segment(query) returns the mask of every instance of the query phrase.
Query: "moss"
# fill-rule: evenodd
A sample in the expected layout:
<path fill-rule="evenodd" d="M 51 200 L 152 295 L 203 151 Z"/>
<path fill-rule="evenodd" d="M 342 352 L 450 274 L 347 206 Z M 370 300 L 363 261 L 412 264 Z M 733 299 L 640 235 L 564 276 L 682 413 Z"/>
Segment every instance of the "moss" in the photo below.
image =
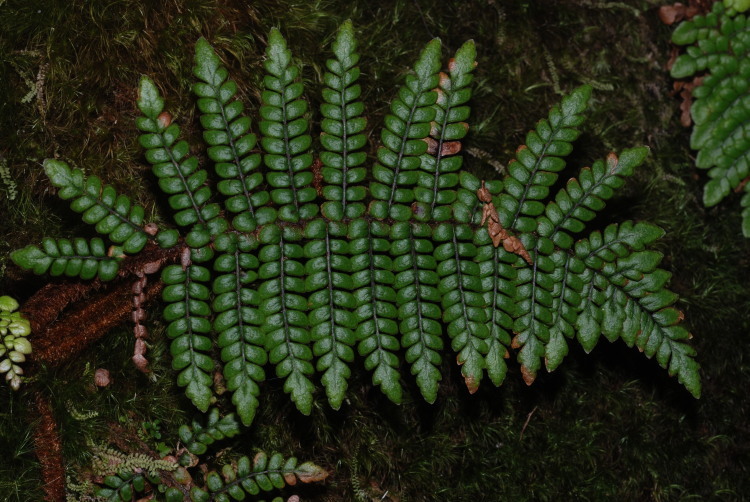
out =
<path fill-rule="evenodd" d="M 273 379 L 265 384 L 257 425 L 229 443 L 237 453 L 250 454 L 254 446 L 291 453 L 335 470 L 325 487 L 308 487 L 307 500 L 351 500 L 354 488 L 382 500 L 604 500 L 681 500 L 685 499 L 736 500 L 749 492 L 750 433 L 744 424 L 750 411 L 746 396 L 750 372 L 747 336 L 750 320 L 748 244 L 739 236 L 739 211 L 730 204 L 707 210 L 700 203 L 704 175 L 692 168 L 687 131 L 679 127 L 679 110 L 664 66 L 669 56 L 669 28 L 660 25 L 654 11 L 657 0 L 620 2 L 562 0 L 443 2 L 385 0 L 381 2 L 303 1 L 258 2 L 191 0 L 184 2 L 51 2 L 10 0 L 0 3 L 0 150 L 19 189 L 13 203 L 0 196 L 3 237 L 0 242 L 0 291 L 23 299 L 43 282 L 24 276 L 7 261 L 7 252 L 50 235 L 82 235 L 85 227 L 51 195 L 39 163 L 45 157 L 58 156 L 116 185 L 160 216 L 162 207 L 136 145 L 134 97 L 139 74 L 147 74 L 160 83 L 189 135 L 198 131 L 189 94 L 193 42 L 203 34 L 219 49 L 250 108 L 257 107 L 262 49 L 268 28 L 279 25 L 299 60 L 321 62 L 322 45 L 339 21 L 351 16 L 359 33 L 370 127 L 377 127 L 398 79 L 424 42 L 439 35 L 448 49 L 473 36 L 479 51 L 472 129 L 467 145 L 506 164 L 535 118 L 542 116 L 559 93 L 584 82 L 596 85 L 595 105 L 577 149 L 581 166 L 610 151 L 644 143 L 653 149 L 649 160 L 628 186 L 628 193 L 609 207 L 607 218 L 648 219 L 668 230 L 660 246 L 693 332 L 704 374 L 704 397 L 696 402 L 651 363 L 620 343 L 598 347 L 591 358 L 574 351 L 560 370 L 541 377 L 531 390 L 511 377 L 500 390 L 483 388 L 473 397 L 461 390 L 459 371 L 448 363 L 437 404 L 431 407 L 416 399 L 397 408 L 369 386 L 363 370 L 353 377 L 349 402 L 336 414 L 318 401 L 310 418 L 299 416 Z M 39 384 L 50 388 L 70 464 L 87 462 L 87 440 L 105 440 L 108 421 L 161 421 L 166 443 L 177 441 L 175 408 L 190 409 L 172 394 L 172 379 L 162 339 L 149 354 L 158 380 L 150 383 L 130 363 L 132 335 L 123 327 L 63 369 L 39 374 Z M 29 437 L 27 395 L 0 389 L 0 500 L 40 500 L 39 476 Z M 92 368 L 109 367 L 114 384 L 98 391 L 91 389 Z M 22 102 L 41 66 L 49 65 L 40 91 L 29 103 Z M 476 156 L 467 156 L 467 169 L 494 177 L 494 168 Z M 70 399 L 80 411 L 95 410 L 99 416 L 83 421 L 72 419 L 64 404 Z M 315 83 L 321 68 L 307 63 L 304 78 Z"/>

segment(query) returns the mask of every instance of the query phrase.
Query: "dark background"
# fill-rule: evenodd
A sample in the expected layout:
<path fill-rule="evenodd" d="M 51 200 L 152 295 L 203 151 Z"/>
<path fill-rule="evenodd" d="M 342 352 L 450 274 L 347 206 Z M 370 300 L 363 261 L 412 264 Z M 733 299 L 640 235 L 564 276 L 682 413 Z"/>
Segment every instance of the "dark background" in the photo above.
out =
<path fill-rule="evenodd" d="M 478 58 L 466 168 L 485 177 L 496 176 L 492 163 L 507 164 L 529 128 L 566 92 L 586 82 L 595 88 L 590 114 L 570 163 L 578 168 L 610 152 L 647 144 L 653 153 L 597 221 L 649 220 L 667 231 L 656 247 L 665 254 L 662 266 L 673 273 L 671 288 L 678 293 L 702 368 L 703 396 L 697 401 L 659 366 L 623 344 L 603 341 L 590 355 L 575 347 L 560 368 L 527 388 L 514 362 L 501 389 L 486 385 L 469 397 L 449 355 L 436 405 L 426 405 L 410 382 L 404 405 L 394 406 L 372 386 L 364 370 L 354 372 L 348 401 L 338 413 L 328 408 L 321 393 L 310 418 L 300 415 L 273 379 L 264 384 L 260 413 L 251 429 L 229 444 L 237 454 L 269 449 L 315 461 L 333 472 L 324 485 L 296 490 L 306 500 L 467 500 L 743 500 L 750 497 L 750 458 L 748 306 L 748 241 L 741 237 L 738 196 L 708 211 L 700 204 L 705 173 L 696 171 L 666 66 L 671 54 L 670 28 L 658 22 L 658 0 L 611 2 L 602 0 L 456 1 L 395 0 L 239 1 L 232 0 L 102 1 L 0 0 L 0 158 L 16 187 L 0 183 L 0 292 L 24 300 L 47 280 L 22 273 L 8 258 L 10 251 L 50 236 L 90 235 L 92 231 L 51 192 L 40 161 L 53 156 L 100 177 L 148 208 L 155 221 L 170 218 L 137 144 L 135 96 L 140 74 L 154 78 L 199 155 L 202 151 L 190 88 L 193 44 L 200 35 L 206 36 L 226 62 L 252 117 L 258 106 L 265 38 L 270 27 L 279 26 L 304 69 L 308 98 L 315 109 L 320 71 L 337 24 L 352 18 L 360 43 L 363 94 L 373 142 L 395 88 L 423 45 L 436 35 L 443 40 L 445 57 L 469 37 L 477 42 Z M 37 383 L 49 388 L 63 436 L 66 462 L 71 476 L 91 458 L 89 442 L 106 443 L 107 423 L 139 424 L 160 419 L 165 442 L 175 441 L 175 431 L 190 409 L 174 386 L 165 343 L 157 321 L 150 328 L 159 341 L 149 354 L 158 381 L 149 382 L 131 365 L 132 333 L 127 326 L 111 333 L 72 364 L 37 375 Z M 27 396 L 0 385 L 0 502 L 41 500 L 39 469 L 31 440 Z M 114 377 L 112 386 L 95 392 L 90 382 L 96 367 L 107 367 Z M 158 319 L 158 305 L 150 306 L 150 319 Z M 83 420 L 78 412 L 99 414 Z"/>

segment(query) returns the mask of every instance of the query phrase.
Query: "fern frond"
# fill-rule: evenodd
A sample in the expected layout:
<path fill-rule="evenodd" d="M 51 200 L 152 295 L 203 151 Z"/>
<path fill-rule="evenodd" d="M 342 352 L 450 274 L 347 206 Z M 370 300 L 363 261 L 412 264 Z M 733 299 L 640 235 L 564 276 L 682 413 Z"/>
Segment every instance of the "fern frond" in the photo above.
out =
<path fill-rule="evenodd" d="M 527 134 L 525 143 L 516 152 L 516 157 L 508 165 L 509 176 L 504 180 L 505 191 L 496 207 L 503 227 L 521 232 L 528 233 L 536 230 L 535 217 L 541 214 L 544 210 L 543 200 L 547 198 L 550 186 L 557 180 L 558 174 L 565 166 L 564 158 L 572 151 L 572 143 L 580 134 L 579 128 L 584 121 L 584 114 L 591 92 L 591 86 L 581 86 L 565 97 L 558 106 L 552 108 L 547 119 L 540 120 L 534 129 Z"/>
<path fill-rule="evenodd" d="M 210 280 L 210 271 L 205 267 L 189 263 L 184 269 L 182 265 L 169 265 L 163 271 L 161 277 L 166 286 L 162 294 L 164 301 L 168 303 L 163 312 L 163 319 L 168 322 L 167 335 L 172 340 L 170 348 L 173 369 L 179 372 L 177 380 L 179 386 L 186 387 L 186 395 L 200 411 L 206 412 L 211 403 L 213 395 L 211 387 L 213 380 L 210 373 L 214 370 L 214 363 L 210 355 L 214 343 L 209 336 L 211 329 L 211 309 L 209 305 L 210 293 L 206 285 Z M 196 257 L 200 256 L 196 253 L 192 253 Z"/>
<path fill-rule="evenodd" d="M 593 219 L 597 212 L 603 209 L 607 200 L 611 198 L 616 190 L 624 185 L 624 177 L 632 175 L 635 168 L 642 164 L 648 153 L 648 148 L 642 147 L 623 151 L 619 157 L 612 152 L 605 161 L 597 161 L 589 168 L 583 168 L 579 173 L 578 178 L 571 178 L 565 187 L 558 192 L 554 200 L 547 204 L 544 213 L 537 218 L 538 233 L 540 237 L 537 246 L 537 251 L 544 249 L 553 249 L 552 245 L 569 250 L 573 244 L 572 234 L 580 232 L 585 228 L 585 223 Z"/>
<path fill-rule="evenodd" d="M 310 462 L 298 464 L 296 458 L 292 457 L 286 459 L 279 453 L 274 453 L 269 456 L 263 452 L 256 454 L 252 461 L 246 456 L 241 457 L 235 465 L 229 463 L 223 467 L 220 474 L 214 470 L 207 474 L 205 480 L 206 490 L 194 486 L 190 493 L 191 499 L 195 502 L 207 502 L 211 500 L 244 500 L 247 495 L 256 495 L 262 491 L 266 492 L 282 488 L 287 485 L 295 485 L 298 481 L 304 483 L 320 481 L 326 478 L 328 474 L 325 470 Z"/>
<path fill-rule="evenodd" d="M 399 332 L 398 321 L 397 297 L 393 287 L 395 279 L 392 261 L 390 255 L 389 226 L 382 222 L 359 219 L 350 223 L 349 228 L 352 289 L 356 308 L 354 312 L 357 319 L 356 337 L 359 341 L 358 353 L 365 358 L 364 365 L 367 370 L 373 372 L 373 383 L 380 386 L 382 391 L 395 403 L 401 403 L 403 391 L 400 383 L 398 370 L 399 360 L 397 355 L 400 345 L 397 336 Z"/>
<path fill-rule="evenodd" d="M 11 259 L 20 267 L 27 270 L 31 270 L 36 274 L 48 273 L 53 276 L 65 275 L 69 277 L 79 277 L 86 280 L 96 277 L 103 281 L 111 280 L 116 276 L 119 269 L 119 262 L 123 256 L 119 247 L 108 250 L 101 238 L 93 238 L 89 241 L 83 238 L 65 239 L 44 238 L 40 247 L 31 245 L 11 253 Z"/>
<path fill-rule="evenodd" d="M 662 257 L 661 253 L 644 250 L 645 246 L 664 234 L 659 228 L 645 223 L 632 224 L 628 222 L 619 225 L 610 225 L 602 232 L 593 232 L 588 239 L 580 240 L 575 247 L 576 256 L 586 267 L 579 275 L 584 285 L 580 313 L 577 320 L 578 338 L 585 350 L 590 351 L 602 333 L 612 341 L 619 337 L 629 346 L 636 345 L 649 359 L 655 355 L 658 363 L 673 375 L 696 397 L 700 396 L 699 365 L 692 357 L 696 352 L 683 342 L 691 337 L 687 330 L 679 325 L 683 314 L 672 307 L 678 296 L 664 287 L 671 274 L 657 268 Z"/>
<path fill-rule="evenodd" d="M 95 176 L 86 177 L 80 169 L 72 169 L 64 162 L 47 158 L 44 162 L 45 172 L 53 185 L 59 188 L 58 196 L 65 200 L 71 200 L 70 207 L 74 212 L 82 213 L 82 220 L 95 226 L 96 231 L 106 236 L 114 243 L 121 244 L 124 252 L 131 254 L 137 253 L 144 247 L 150 236 L 143 228 L 144 208 L 139 205 L 132 205 L 130 198 L 124 195 L 118 195 L 111 185 L 102 186 L 101 180 Z"/>
<path fill-rule="evenodd" d="M 180 440 L 190 452 L 196 455 L 201 455 L 205 453 L 210 445 L 217 441 L 227 438 L 234 437 L 240 433 L 240 425 L 233 413 L 221 417 L 218 408 L 212 408 L 208 413 L 205 424 L 194 419 L 190 425 L 185 424 L 179 427 L 178 433 Z"/>
<path fill-rule="evenodd" d="M 363 133 L 366 123 L 363 103 L 358 100 L 361 94 L 361 88 L 357 83 L 360 73 L 358 65 L 359 55 L 356 51 L 356 42 L 351 21 L 347 21 L 341 25 L 332 49 L 336 58 L 327 60 L 326 65 L 328 71 L 322 76 L 325 86 L 322 92 L 323 103 L 320 108 L 322 117 L 320 142 L 325 151 L 320 153 L 320 159 L 323 165 L 322 174 L 324 184 L 321 195 L 328 201 L 321 206 L 321 213 L 330 220 L 339 221 L 345 218 L 359 218 L 365 211 L 363 201 L 367 193 L 365 188 L 361 185 L 366 176 L 366 170 L 361 165 L 366 159 L 366 153 L 361 150 L 368 141 Z"/>
<path fill-rule="evenodd" d="M 232 392 L 232 401 L 243 424 L 250 425 L 258 405 L 259 383 L 265 380 L 265 373 L 263 367 L 266 363 L 265 338 L 262 328 L 264 317 L 258 308 L 260 303 L 260 294 L 250 286 L 257 280 L 258 259 L 253 252 L 257 247 L 257 242 L 244 235 L 230 233 L 219 236 L 215 242 L 215 249 L 221 253 L 214 261 L 214 270 L 221 274 L 214 279 L 212 289 L 215 296 L 211 306 L 216 317 L 213 322 L 213 329 L 218 335 L 217 344 L 221 352 L 221 359 L 224 363 L 223 372 L 228 390 Z"/>
<path fill-rule="evenodd" d="M 277 29 L 272 29 L 269 35 L 265 66 L 267 74 L 264 80 L 265 89 L 262 94 L 261 118 L 260 127 L 262 135 L 261 143 L 266 154 L 263 158 L 265 165 L 271 170 L 266 173 L 266 181 L 272 189 L 270 193 L 272 201 L 279 206 L 278 219 L 288 222 L 296 222 L 314 217 L 318 211 L 318 205 L 313 203 L 318 195 L 312 186 L 313 174 L 310 168 L 313 160 L 310 150 L 312 140 L 308 132 L 309 124 L 304 116 L 308 109 L 306 100 L 301 99 L 304 89 L 302 83 L 298 82 L 299 68 L 291 62 L 291 54 L 283 37 Z"/>
<path fill-rule="evenodd" d="M 298 228 L 290 226 L 281 227 L 274 225 L 267 225 L 260 230 L 258 239 L 261 246 L 258 256 L 261 264 L 258 275 L 262 282 L 258 290 L 261 299 L 260 310 L 265 317 L 263 328 L 266 336 L 266 347 L 270 363 L 275 365 L 277 377 L 284 379 L 284 391 L 291 394 L 291 398 L 302 413 L 307 414 L 311 413 L 314 387 L 310 379 L 313 372 L 312 360 L 313 356 L 310 346 L 311 339 L 308 327 L 306 288 L 305 279 L 304 252 L 300 243 L 303 235 Z"/>
<path fill-rule="evenodd" d="M 436 113 L 430 134 L 427 152 L 421 156 L 421 169 L 414 192 L 414 196 L 417 202 L 414 206 L 414 217 L 421 221 L 446 221 L 454 216 L 451 206 L 457 201 L 455 188 L 459 183 L 458 171 L 462 168 L 461 142 L 468 130 L 467 120 L 471 109 L 466 104 L 471 96 L 472 71 L 476 65 L 476 50 L 473 41 L 467 41 L 457 52 L 449 64 L 449 73 L 440 73 L 439 86 L 437 90 L 437 100 L 433 107 Z M 458 211 L 458 216 L 470 214 Z M 459 220 L 465 223 L 469 221 Z"/>
<path fill-rule="evenodd" d="M 401 345 L 406 350 L 404 358 L 411 366 L 411 373 L 416 376 L 417 383 L 424 398 L 431 403 L 436 400 L 438 383 L 441 379 L 439 368 L 442 359 L 439 351 L 443 349 L 441 320 L 442 316 L 440 305 L 441 296 L 438 286 L 440 281 L 437 271 L 431 227 L 425 223 L 397 222 L 391 226 L 391 237 L 390 254 L 395 275 L 394 284 L 400 321 Z"/>
<path fill-rule="evenodd" d="M 438 288 L 442 298 L 443 322 L 447 324 L 447 332 L 452 341 L 452 348 L 457 354 L 457 363 L 462 366 L 462 373 L 470 393 L 474 393 L 478 388 L 486 365 L 485 356 L 489 349 L 487 342 L 489 331 L 487 324 L 488 316 L 482 291 L 482 284 L 479 265 L 474 261 L 478 252 L 473 242 L 474 230 L 467 225 L 458 225 L 443 223 L 434 230 L 433 239 L 440 244 L 435 249 L 434 256 L 437 262 L 437 272 L 441 279 Z"/>
<path fill-rule="evenodd" d="M 709 180 L 704 188 L 703 203 L 708 207 L 716 205 L 744 182 L 750 174 L 750 129 L 748 122 L 750 115 L 750 25 L 746 16 L 724 6 L 722 2 L 715 2 L 711 13 L 681 23 L 674 32 L 672 39 L 677 45 L 690 45 L 684 54 L 678 57 L 670 71 L 673 78 L 683 78 L 704 75 L 700 84 L 692 92 L 694 100 L 690 112 L 695 124 L 691 136 L 690 147 L 698 151 L 695 162 L 697 167 L 708 170 Z M 750 238 L 750 213 L 743 213 L 743 234 Z"/>
<path fill-rule="evenodd" d="M 222 179 L 217 186 L 220 193 L 228 198 L 224 202 L 225 209 L 235 215 L 232 219 L 232 228 L 244 232 L 251 232 L 258 226 L 271 222 L 275 217 L 275 210 L 265 206 L 270 198 L 266 190 L 257 190 L 263 181 L 263 175 L 257 171 L 261 161 L 260 155 L 256 150 L 256 136 L 250 132 L 251 119 L 242 114 L 243 104 L 237 100 L 233 100 L 237 92 L 237 87 L 234 81 L 228 78 L 228 73 L 211 46 L 205 39 L 201 37 L 196 44 L 194 75 L 201 81 L 193 85 L 194 92 L 198 96 L 197 105 L 201 113 L 200 121 L 204 129 L 203 138 L 209 146 L 207 152 L 209 157 L 215 164 L 215 170 Z"/>
<path fill-rule="evenodd" d="M 377 219 L 389 218 L 399 221 L 406 221 L 412 218 L 413 213 L 410 205 L 414 199 L 414 187 L 419 176 L 420 158 L 427 150 L 427 144 L 425 140 L 429 135 L 436 112 L 433 106 L 437 99 L 437 93 L 433 90 L 439 84 L 440 54 L 440 41 L 436 38 L 426 46 L 415 63 L 413 75 L 407 75 L 405 84 L 400 87 L 398 97 L 394 99 L 390 107 L 391 113 L 385 117 L 381 138 L 382 144 L 377 153 L 377 161 L 373 167 L 372 174 L 375 180 L 370 185 L 370 193 L 374 200 L 370 203 L 370 214 Z"/>
<path fill-rule="evenodd" d="M 352 311 L 356 304 L 351 293 L 352 281 L 350 276 L 351 266 L 348 256 L 349 248 L 347 241 L 347 224 L 338 222 L 328 222 L 318 219 L 307 224 L 304 233 L 309 242 L 303 247 L 306 259 L 306 282 L 308 298 L 310 334 L 314 343 L 313 351 L 317 361 L 317 370 L 323 373 L 321 379 L 327 393 L 329 402 L 334 409 L 339 409 L 345 395 L 350 372 L 349 365 L 354 361 L 355 329 L 357 325 L 357 319 Z"/>
<path fill-rule="evenodd" d="M 208 244 L 212 236 L 222 233 L 227 227 L 227 222 L 221 217 L 218 204 L 208 202 L 211 197 L 211 189 L 205 185 L 208 175 L 205 169 L 198 169 L 198 158 L 189 156 L 189 144 L 184 140 L 179 140 L 180 129 L 168 113 L 163 111 L 164 101 L 153 82 L 148 77 L 142 76 L 140 84 L 138 106 L 144 117 L 136 118 L 136 126 L 144 133 L 139 138 L 146 160 L 151 163 L 153 172 L 159 180 L 159 186 L 165 193 L 170 195 L 168 201 L 171 208 L 176 211 L 174 218 L 176 223 L 181 226 L 192 226 L 185 241 L 193 248 L 200 248 Z"/>

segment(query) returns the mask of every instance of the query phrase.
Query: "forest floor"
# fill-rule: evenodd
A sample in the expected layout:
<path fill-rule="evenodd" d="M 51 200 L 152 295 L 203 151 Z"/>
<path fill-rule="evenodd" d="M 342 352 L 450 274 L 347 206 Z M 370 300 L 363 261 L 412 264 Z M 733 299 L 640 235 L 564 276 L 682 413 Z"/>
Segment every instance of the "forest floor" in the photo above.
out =
<path fill-rule="evenodd" d="M 451 52 L 472 37 L 479 51 L 465 168 L 488 178 L 499 175 L 528 131 L 567 92 L 584 83 L 594 86 L 593 104 L 570 164 L 584 166 L 608 153 L 639 145 L 649 146 L 652 154 L 598 221 L 649 220 L 667 231 L 658 244 L 691 333 L 702 369 L 703 396 L 697 401 L 654 362 L 621 343 L 601 343 L 590 355 L 575 347 L 562 366 L 527 388 L 515 363 L 501 389 L 485 386 L 472 396 L 466 393 L 458 371 L 447 356 L 437 404 L 426 405 L 411 386 L 404 404 L 396 407 L 372 387 L 363 371 L 353 373 L 348 401 L 338 413 L 319 403 L 308 418 L 298 413 L 274 380 L 266 383 L 254 427 L 230 444 L 238 451 L 276 450 L 318 463 L 333 472 L 325 483 L 299 491 L 305 500 L 317 501 L 648 500 L 750 500 L 750 340 L 750 244 L 740 233 L 739 196 L 707 211 L 700 201 L 706 174 L 694 168 L 688 129 L 680 124 L 680 102 L 666 68 L 672 53 L 670 28 L 659 23 L 659 0 L 531 0 L 525 1 L 475 0 L 431 2 L 424 0 L 287 0 L 248 2 L 237 0 L 127 0 L 97 1 L 0 0 L 0 166 L 9 170 L 0 187 L 0 292 L 24 300 L 47 281 L 21 272 L 7 257 L 11 251 L 50 236 L 84 235 L 91 231 L 52 192 L 40 163 L 53 156 L 99 176 L 144 205 L 157 221 L 168 217 L 137 143 L 135 96 L 140 74 L 152 76 L 191 139 L 199 137 L 191 86 L 192 51 L 198 36 L 206 36 L 223 54 L 249 111 L 258 109 L 266 35 L 271 26 L 280 27 L 296 57 L 304 64 L 303 77 L 314 90 L 334 31 L 343 19 L 353 19 L 360 43 L 363 95 L 373 139 L 396 87 L 423 45 L 437 36 Z M 107 423 L 161 423 L 166 442 L 187 414 L 172 381 L 164 336 L 150 352 L 158 382 L 150 382 L 131 365 L 132 331 L 126 326 L 114 331 L 72 363 L 38 374 L 36 384 L 47 388 L 62 432 L 64 456 L 70 473 L 90 459 L 90 443 L 106 441 Z M 15 393 L 0 387 L 0 502 L 41 500 L 39 467 L 28 429 L 33 412 L 23 391 Z M 96 392 L 90 384 L 94 368 L 109 368 L 113 384 Z M 312 110 L 319 98 L 309 91 Z"/>

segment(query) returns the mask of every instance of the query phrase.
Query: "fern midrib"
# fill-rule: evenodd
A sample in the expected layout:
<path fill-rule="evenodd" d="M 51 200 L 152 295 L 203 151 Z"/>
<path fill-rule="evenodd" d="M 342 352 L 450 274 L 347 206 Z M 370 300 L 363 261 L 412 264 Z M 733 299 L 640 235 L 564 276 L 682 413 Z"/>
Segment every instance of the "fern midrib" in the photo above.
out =
<path fill-rule="evenodd" d="M 243 376 L 243 380 L 247 377 L 246 372 L 247 368 L 246 347 L 244 329 L 242 294 L 242 285 L 240 280 L 240 276 L 243 271 L 239 260 L 240 250 L 236 248 L 234 252 L 235 270 L 235 292 L 236 298 L 235 307 L 238 319 L 236 327 L 237 326 L 240 336 L 238 341 L 240 344 L 240 357 L 242 360 Z M 226 371 L 228 366 L 224 366 Z"/>
<path fill-rule="evenodd" d="M 287 103 L 284 96 L 285 92 L 283 91 L 280 93 L 281 97 L 281 105 L 283 121 L 282 126 L 284 133 L 284 147 L 287 166 L 289 177 L 289 185 L 292 191 L 294 204 L 297 214 L 299 214 L 299 204 L 297 190 L 294 180 L 294 176 L 292 158 L 289 145 L 290 141 L 288 128 Z"/>
<path fill-rule="evenodd" d="M 458 251 L 458 244 L 459 244 L 454 231 L 452 236 L 454 251 L 454 257 L 456 261 L 458 282 L 458 289 L 460 296 L 463 316 L 467 331 L 469 332 L 471 346 L 475 351 L 480 352 L 476 346 L 476 336 L 472 327 L 473 322 L 470 318 L 467 310 L 467 306 L 463 284 L 463 273 L 461 270 L 461 260 Z"/>
<path fill-rule="evenodd" d="M 333 340 L 331 351 L 335 356 L 337 360 L 341 360 L 339 353 L 339 346 L 342 342 L 338 340 L 336 332 L 335 312 L 334 293 L 333 273 L 331 261 L 330 235 L 328 227 L 326 225 L 326 235 L 325 239 L 326 249 L 326 270 L 328 282 L 328 290 L 330 318 L 329 320 L 330 324 L 331 336 Z"/>
<path fill-rule="evenodd" d="M 149 239 L 153 238 L 145 232 L 142 227 L 139 226 L 132 222 L 130 219 L 116 211 L 101 200 L 101 192 L 99 196 L 95 200 L 95 204 L 98 206 L 103 208 L 108 211 L 109 214 L 115 216 L 122 222 L 127 224 L 137 232 L 139 233 L 146 234 Z"/>
<path fill-rule="evenodd" d="M 179 163 L 174 156 L 171 147 L 163 146 L 164 150 L 168 153 L 169 158 L 183 186 L 185 192 L 188 196 L 192 206 L 197 216 L 199 223 L 205 225 L 206 223 L 201 213 L 200 208 L 197 204 L 183 174 Z M 165 144 L 163 133 L 161 132 L 162 144 Z"/>
<path fill-rule="evenodd" d="M 375 330 L 374 336 L 376 337 L 377 344 L 376 349 L 378 352 L 378 358 L 380 362 L 387 362 L 383 355 L 383 351 L 388 350 L 383 348 L 381 341 L 381 334 L 377 309 L 378 301 L 376 294 L 377 282 L 376 284 L 375 277 L 376 271 L 374 261 L 375 254 L 374 254 L 372 242 L 372 235 L 369 221 L 367 226 L 368 232 L 368 241 L 370 244 L 368 247 L 370 275 L 369 273 L 370 283 L 370 302 L 372 306 L 372 318 Z"/>
<path fill-rule="evenodd" d="M 526 200 L 529 191 L 533 184 L 533 179 L 535 175 L 540 168 L 541 163 L 545 156 L 547 150 L 553 141 L 554 135 L 563 127 L 562 125 L 558 128 L 553 129 L 550 135 L 550 139 L 545 143 L 541 153 L 537 158 L 533 168 L 534 169 L 530 171 L 529 182 L 525 184 L 523 193 L 518 202 L 517 210 L 509 227 L 517 230 L 515 226 L 521 213 L 522 207 Z M 562 124 L 563 120 L 561 119 L 560 123 Z M 520 163 L 517 159 L 516 161 Z"/>
<path fill-rule="evenodd" d="M 584 191 L 582 196 L 576 201 L 571 209 L 567 211 L 564 217 L 554 228 L 550 234 L 550 238 L 554 243 L 554 238 L 558 231 L 562 228 L 565 223 L 573 218 L 573 214 L 575 210 L 582 206 L 583 202 L 590 196 L 592 195 L 595 190 L 604 184 L 609 177 L 613 176 L 617 176 L 614 171 L 619 165 L 619 158 L 618 163 L 610 170 L 609 175 L 605 175 L 598 181 L 591 186 L 588 190 Z M 593 170 L 591 170 L 591 171 L 593 175 Z"/>
<path fill-rule="evenodd" d="M 234 163 L 237 168 L 237 177 L 241 183 L 244 195 L 248 205 L 248 209 L 252 217 L 255 218 L 255 209 L 252 202 L 250 193 L 247 189 L 245 182 L 246 178 L 242 170 L 241 161 L 237 152 L 233 134 L 229 126 L 230 126 L 229 122 L 227 119 L 225 107 L 223 103 L 220 103 L 220 107 L 222 119 L 225 125 L 225 132 L 227 133 L 229 144 L 234 159 Z M 216 95 L 220 96 L 219 88 L 215 88 Z"/>
<path fill-rule="evenodd" d="M 401 143 L 397 159 L 393 173 L 393 179 L 388 204 L 388 211 L 392 207 L 398 181 L 398 176 L 400 172 L 401 164 L 407 143 L 409 139 L 408 137 L 414 114 L 419 106 L 418 105 L 421 96 L 426 93 L 421 92 L 417 95 L 415 95 L 414 102 L 410 109 L 409 116 L 405 124 L 404 134 L 401 137 Z"/>
<path fill-rule="evenodd" d="M 348 168 L 348 155 L 349 153 L 347 141 L 348 137 L 347 128 L 346 104 L 345 97 L 345 88 L 340 92 L 340 105 L 342 121 L 342 145 L 343 149 L 342 182 L 342 204 L 343 214 L 346 215 L 347 201 L 347 188 L 348 182 L 347 178 Z M 343 71 L 344 75 L 340 76 L 343 87 L 346 71 Z"/>
<path fill-rule="evenodd" d="M 416 291 L 415 300 L 417 304 L 417 310 L 419 334 L 422 350 L 419 358 L 421 359 L 426 357 L 426 351 L 433 350 L 430 349 L 425 337 L 425 331 L 423 325 L 423 318 L 421 290 L 421 285 L 419 277 L 419 268 L 417 264 L 417 256 L 415 243 L 415 239 L 412 226 L 409 223 L 410 235 L 409 233 L 411 262 L 412 270 L 414 273 L 414 278 Z"/>
<path fill-rule="evenodd" d="M 279 260 L 280 270 L 279 274 L 280 288 L 280 300 L 281 312 L 283 320 L 284 338 L 284 343 L 286 344 L 288 353 L 287 357 L 291 357 L 296 360 L 296 357 L 293 351 L 290 330 L 287 315 L 285 279 L 285 274 L 284 263 L 286 258 L 284 255 L 284 245 L 283 228 L 280 235 L 279 247 L 281 252 Z M 297 365 L 295 360 L 294 371 L 298 371 Z"/>
<path fill-rule="evenodd" d="M 497 303 L 497 298 L 501 293 L 497 288 L 499 284 L 499 279 L 500 267 L 499 258 L 500 248 L 495 248 L 493 246 L 495 257 L 494 266 L 494 270 L 492 275 L 493 279 L 493 284 L 491 308 L 492 313 L 491 322 L 491 333 L 494 333 L 496 329 L 502 329 L 496 321 L 496 314 L 499 310 Z M 493 336 L 492 338 L 502 345 L 498 337 Z"/>
<path fill-rule="evenodd" d="M 442 149 L 445 138 L 445 130 L 448 123 L 449 112 L 453 109 L 449 107 L 444 110 L 444 115 L 441 127 L 440 137 L 439 137 L 436 154 L 436 161 L 433 185 L 433 199 L 431 205 L 431 210 L 430 214 L 432 214 L 437 203 L 439 179 L 441 173 L 440 169 L 442 158 Z M 446 100 L 450 101 L 450 94 L 446 93 Z"/>
<path fill-rule="evenodd" d="M 566 260 L 564 266 L 564 270 L 560 293 L 558 306 L 554 314 L 552 321 L 552 326 L 556 325 L 561 318 L 562 320 L 562 309 L 565 302 L 564 298 L 567 285 L 567 282 L 570 263 L 572 257 L 570 254 L 566 254 Z"/>
<path fill-rule="evenodd" d="M 184 304 L 186 308 L 185 317 L 189 319 L 192 315 L 190 311 L 190 303 L 191 299 L 190 294 L 190 288 L 191 282 L 190 271 L 193 265 L 189 265 L 186 269 L 186 277 L 184 283 L 185 287 Z M 195 351 L 194 349 L 192 323 L 187 321 L 187 330 L 182 336 L 189 335 L 189 339 L 188 350 L 190 354 L 190 367 L 195 368 L 202 372 L 202 370 L 195 365 L 194 355 Z"/>
<path fill-rule="evenodd" d="M 42 250 L 48 258 L 55 260 L 61 259 L 64 260 L 72 260 L 77 259 L 91 261 L 119 261 L 118 258 L 113 257 L 109 256 L 102 256 L 80 255 L 65 255 L 55 256 L 49 255 L 43 248 Z"/>

